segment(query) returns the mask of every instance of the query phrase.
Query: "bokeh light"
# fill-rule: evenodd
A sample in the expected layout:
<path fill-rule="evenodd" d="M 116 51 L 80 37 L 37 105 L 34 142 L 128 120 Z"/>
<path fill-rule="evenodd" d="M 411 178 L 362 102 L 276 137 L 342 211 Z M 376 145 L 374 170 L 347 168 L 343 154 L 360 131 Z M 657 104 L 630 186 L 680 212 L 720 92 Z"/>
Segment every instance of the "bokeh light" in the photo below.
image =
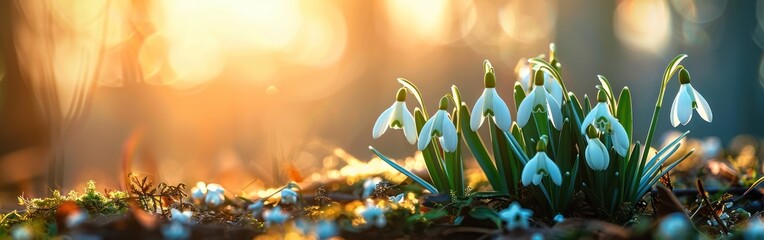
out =
<path fill-rule="evenodd" d="M 615 11 L 614 18 L 615 33 L 619 40 L 628 47 L 638 50 L 654 54 L 659 53 L 664 50 L 670 39 L 671 25 L 671 17 L 670 10 L 667 3 L 661 0 L 624 0 L 619 3 Z"/>

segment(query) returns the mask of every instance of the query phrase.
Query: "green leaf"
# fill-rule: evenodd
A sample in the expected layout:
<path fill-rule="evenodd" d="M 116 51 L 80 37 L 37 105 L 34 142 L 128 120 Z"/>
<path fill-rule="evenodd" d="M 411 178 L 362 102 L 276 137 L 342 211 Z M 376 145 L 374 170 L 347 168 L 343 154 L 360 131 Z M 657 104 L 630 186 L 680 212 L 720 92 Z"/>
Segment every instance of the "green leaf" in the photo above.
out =
<path fill-rule="evenodd" d="M 397 170 L 403 174 L 407 176 L 424 187 L 432 193 L 436 194 L 440 192 L 433 186 L 415 174 L 404 168 L 388 158 L 371 146 L 369 146 L 369 149 L 378 156 L 384 161 Z"/>
<path fill-rule="evenodd" d="M 526 94 L 524 91 L 522 84 L 521 84 L 518 82 L 516 82 L 514 86 L 514 97 L 516 109 L 519 109 L 519 107 L 522 101 L 526 96 Z"/>
<path fill-rule="evenodd" d="M 633 130 L 633 122 L 632 107 L 630 91 L 628 87 L 624 87 L 621 92 L 619 97 L 617 111 L 617 117 L 622 126 L 625 128 L 628 138 L 628 139 L 632 140 Z"/>
<path fill-rule="evenodd" d="M 455 103 L 455 107 L 457 114 L 454 114 L 454 118 L 456 119 L 455 123 L 455 127 L 456 127 L 458 133 L 462 133 L 462 125 L 459 123 L 464 120 L 460 117 L 459 111 L 462 100 L 460 92 L 458 88 L 454 85 L 452 85 L 451 88 L 453 99 Z"/>
<path fill-rule="evenodd" d="M 616 105 L 613 92 L 611 85 L 607 79 L 603 76 L 601 75 L 597 75 L 598 78 L 602 85 L 602 88 L 605 92 L 608 98 L 608 102 L 610 107 L 611 112 L 614 113 L 616 112 Z"/>
<path fill-rule="evenodd" d="M 516 122 L 513 122 L 511 130 L 511 133 L 518 142 L 518 144 L 520 147 L 520 151 L 524 151 L 523 152 L 527 151 L 526 144 L 524 140 L 524 138 L 522 130 Z"/>
<path fill-rule="evenodd" d="M 472 131 L 468 121 L 461 122 L 462 128 L 462 138 L 486 176 L 489 182 L 494 189 L 502 189 L 501 181 L 496 168 L 486 149 L 484 144 L 477 132 Z M 469 111 L 466 104 L 462 102 L 460 114 L 463 119 L 470 119 Z"/>
<path fill-rule="evenodd" d="M 489 119 L 489 125 L 491 140 L 493 148 L 494 159 L 495 159 L 497 170 L 499 174 L 504 176 L 502 183 L 502 189 L 495 189 L 495 190 L 506 193 L 513 192 L 516 185 L 515 180 L 518 175 L 511 170 L 511 161 L 514 159 L 507 148 L 508 144 L 500 129 L 494 124 L 493 119 Z"/>
<path fill-rule="evenodd" d="M 469 213 L 471 217 L 482 220 L 491 220 L 496 226 L 496 227 L 500 229 L 502 221 L 499 216 L 497 212 L 490 208 L 485 206 L 478 206 L 476 207 L 471 209 Z"/>
<path fill-rule="evenodd" d="M 582 109 L 584 113 L 589 114 L 587 113 L 591 112 L 592 107 L 588 95 L 585 94 L 584 97 L 584 102 L 583 109 Z"/>
<path fill-rule="evenodd" d="M 409 91 L 413 93 L 420 106 L 425 117 L 425 119 L 429 116 L 427 113 L 425 105 L 423 102 L 422 94 L 416 86 L 416 85 L 409 81 L 409 80 L 402 78 L 398 78 L 397 81 L 401 84 Z"/>

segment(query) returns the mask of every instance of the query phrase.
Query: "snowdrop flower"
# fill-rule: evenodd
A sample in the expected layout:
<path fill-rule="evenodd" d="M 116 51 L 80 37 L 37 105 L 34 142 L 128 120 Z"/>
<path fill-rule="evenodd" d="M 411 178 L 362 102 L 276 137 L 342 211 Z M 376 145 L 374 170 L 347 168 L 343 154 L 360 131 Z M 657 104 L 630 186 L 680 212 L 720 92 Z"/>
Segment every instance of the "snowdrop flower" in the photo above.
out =
<path fill-rule="evenodd" d="M 587 130 L 587 134 L 588 138 L 587 142 L 587 146 L 585 150 L 585 156 L 587 164 L 592 170 L 605 170 L 608 168 L 610 159 L 609 158 L 609 153 L 606 147 L 600 140 L 598 136 L 598 132 L 593 125 L 588 125 Z"/>
<path fill-rule="evenodd" d="M 562 115 L 559 102 L 543 88 L 544 82 L 543 71 L 536 71 L 535 80 L 535 85 L 533 89 L 522 101 L 518 109 L 518 114 L 517 123 L 520 127 L 524 127 L 530 118 L 532 113 L 546 113 L 549 118 L 551 118 L 553 126 L 558 130 L 562 128 Z"/>
<path fill-rule="evenodd" d="M 333 221 L 327 220 L 323 220 L 319 221 L 316 228 L 316 232 L 315 232 L 319 239 L 323 240 L 324 239 L 328 239 L 338 235 L 339 230 L 337 226 Z"/>
<path fill-rule="evenodd" d="M 192 199 L 196 200 L 197 201 L 203 201 L 205 197 L 207 192 L 207 188 L 205 183 L 200 181 L 201 182 L 197 182 L 196 186 L 191 189 L 192 194 L 191 195 Z"/>
<path fill-rule="evenodd" d="M 550 176 L 554 184 L 560 186 L 562 182 L 562 178 L 561 173 L 557 165 L 549 158 L 545 152 L 547 141 L 547 136 L 542 136 L 537 145 L 537 152 L 535 156 L 526 163 L 522 171 L 521 180 L 524 186 L 527 186 L 531 184 L 538 185 L 544 176 Z"/>
<path fill-rule="evenodd" d="M 283 211 L 282 211 L 280 206 L 277 206 L 272 209 L 271 209 L 264 211 L 263 216 L 264 221 L 265 219 L 265 226 L 268 227 L 272 224 L 276 224 L 280 225 L 284 223 L 289 218 L 289 214 Z"/>
<path fill-rule="evenodd" d="M 694 89 L 690 83 L 690 75 L 686 69 L 682 68 L 679 72 L 679 80 L 681 84 L 678 92 L 673 102 L 671 109 L 671 123 L 673 127 L 677 127 L 679 124 L 686 125 L 691 120 L 692 114 L 692 109 L 695 109 L 700 117 L 706 121 L 711 122 L 713 118 L 712 112 L 707 102 L 703 96 Z"/>
<path fill-rule="evenodd" d="M 525 209 L 521 207 L 519 203 L 513 201 L 510 206 L 506 209 L 502 210 L 498 213 L 500 218 L 501 219 L 506 222 L 505 228 L 510 231 L 518 228 L 527 229 L 529 226 L 529 218 L 533 216 L 533 211 L 529 209 Z"/>
<path fill-rule="evenodd" d="M 185 224 L 190 224 L 191 222 L 191 218 L 193 214 L 193 212 L 187 210 L 182 212 L 179 210 L 175 208 L 171 209 L 171 219 L 173 222 L 177 222 Z"/>
<path fill-rule="evenodd" d="M 373 193 L 376 188 L 376 186 L 383 180 L 379 177 L 376 177 L 372 178 L 368 178 L 364 181 L 363 188 L 362 199 L 365 199 L 369 197 Z"/>
<path fill-rule="evenodd" d="M 485 88 L 482 95 L 478 99 L 473 108 L 470 123 L 471 129 L 476 132 L 481 125 L 482 125 L 486 117 L 492 117 L 498 128 L 504 131 L 509 131 L 512 122 L 509 110 L 506 104 L 499 96 L 495 88 L 495 84 L 496 82 L 493 68 L 488 60 L 485 60 L 484 65 L 485 70 L 484 83 Z"/>
<path fill-rule="evenodd" d="M 448 100 L 445 96 L 440 99 L 439 109 L 424 125 L 419 136 L 418 143 L 418 150 L 424 150 L 430 142 L 433 137 L 437 137 L 441 144 L 441 145 L 446 152 L 453 152 L 456 150 L 458 142 L 456 130 L 451 120 L 447 111 L 448 104 Z"/>
<path fill-rule="evenodd" d="M 407 108 L 405 103 L 406 97 L 406 92 L 405 88 L 400 88 L 396 96 L 396 102 L 394 103 L 378 117 L 374 125 L 372 135 L 374 139 L 376 139 L 382 136 L 388 128 L 397 129 L 403 129 L 406 138 L 410 144 L 414 144 L 417 139 L 417 130 L 414 118 Z"/>
<path fill-rule="evenodd" d="M 563 100 L 564 95 L 563 94 L 563 90 L 559 82 L 554 78 L 550 75 L 548 73 L 544 72 L 544 79 L 545 77 L 544 85 L 544 89 L 560 104 Z"/>
<path fill-rule="evenodd" d="M 764 239 L 764 222 L 761 221 L 760 217 L 755 217 L 757 218 L 751 219 L 748 223 L 748 224 L 743 233 L 743 239 L 749 240 L 758 239 Z"/>
<path fill-rule="evenodd" d="M 297 193 L 293 190 L 289 188 L 283 188 L 281 192 L 281 203 L 284 204 L 293 204 L 297 203 Z"/>
<path fill-rule="evenodd" d="M 657 232 L 655 234 L 657 239 L 689 239 L 692 230 L 690 224 L 683 213 L 673 213 L 663 218 L 664 219 L 659 223 Z"/>
<path fill-rule="evenodd" d="M 389 198 L 392 203 L 396 203 L 398 204 L 402 203 L 405 199 L 405 195 L 406 194 L 402 193 L 395 196 L 392 196 Z"/>
<path fill-rule="evenodd" d="M 251 204 L 247 207 L 247 210 L 251 212 L 252 216 L 259 216 L 262 211 L 264 207 L 264 204 L 262 200 L 261 201 L 257 201 Z"/>
<path fill-rule="evenodd" d="M 360 213 L 361 217 L 365 220 L 367 227 L 373 225 L 379 228 L 385 227 L 386 223 L 386 219 L 383 210 L 375 205 L 373 201 L 367 200 L 365 208 Z"/>
<path fill-rule="evenodd" d="M 586 116 L 582 123 L 581 130 L 582 128 L 582 134 L 586 134 L 587 126 L 592 125 L 601 132 L 612 136 L 613 146 L 618 154 L 618 155 L 623 156 L 627 154 L 629 146 L 630 145 L 628 136 L 625 129 L 618 120 L 611 113 L 608 106 L 606 93 L 602 90 L 599 90 L 597 97 L 597 104 Z"/>
<path fill-rule="evenodd" d="M 205 199 L 205 203 L 210 206 L 215 207 L 220 206 L 225 200 L 224 192 L 225 192 L 224 188 L 218 184 L 209 184 L 205 187 L 207 187 L 207 193 Z"/>

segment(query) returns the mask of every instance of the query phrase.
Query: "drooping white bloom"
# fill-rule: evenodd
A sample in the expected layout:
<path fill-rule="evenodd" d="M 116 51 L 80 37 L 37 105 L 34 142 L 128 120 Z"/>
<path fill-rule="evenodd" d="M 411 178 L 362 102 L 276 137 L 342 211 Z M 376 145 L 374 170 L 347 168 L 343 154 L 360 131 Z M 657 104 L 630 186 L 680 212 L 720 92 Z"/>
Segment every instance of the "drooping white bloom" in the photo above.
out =
<path fill-rule="evenodd" d="M 207 184 L 207 193 L 205 199 L 205 203 L 210 206 L 215 207 L 220 206 L 225 200 L 225 195 L 224 197 L 225 190 L 223 187 L 218 184 L 211 183 L 213 184 Z"/>
<path fill-rule="evenodd" d="M 545 151 L 546 147 L 546 136 L 543 136 L 539 141 L 537 145 L 537 152 L 535 156 L 526 163 L 522 171 L 521 180 L 524 186 L 527 186 L 531 184 L 538 185 L 544 176 L 549 176 L 556 185 L 560 186 L 562 182 L 562 176 L 558 166 L 548 157 Z"/>
<path fill-rule="evenodd" d="M 609 165 L 609 156 L 608 152 L 606 148 L 599 138 L 590 138 L 586 141 L 588 142 L 587 146 L 585 150 L 585 154 L 587 165 L 593 170 L 606 170 Z"/>
<path fill-rule="evenodd" d="M 561 173 L 557 165 L 547 156 L 545 152 L 537 152 L 535 156 L 529 161 L 527 163 L 523 169 L 522 175 L 522 179 L 523 185 L 527 186 L 531 184 L 538 185 L 541 181 L 543 176 L 550 176 L 553 182 L 557 185 L 561 185 L 562 178 Z"/>
<path fill-rule="evenodd" d="M 427 121 L 423 127 L 419 136 L 418 143 L 418 150 L 424 150 L 430 142 L 433 137 L 437 137 L 441 144 L 441 145 L 446 152 L 454 152 L 457 147 L 458 141 L 456 129 L 451 120 L 447 111 L 448 99 L 444 97 L 441 100 L 440 109 L 429 119 Z"/>
<path fill-rule="evenodd" d="M 529 209 L 525 209 L 521 207 L 519 203 L 513 201 L 508 208 L 502 210 L 498 213 L 500 218 L 501 219 L 506 222 L 505 228 L 510 231 L 518 228 L 527 229 L 529 226 L 529 218 L 533 216 L 533 211 Z"/>
<path fill-rule="evenodd" d="M 591 169 L 596 170 L 605 170 L 609 165 L 609 153 L 606 147 L 600 140 L 598 136 L 597 130 L 591 125 L 587 125 L 587 137 L 588 135 L 587 145 L 585 151 L 585 156 L 587 164 Z"/>
<path fill-rule="evenodd" d="M 284 188 L 281 192 L 281 203 L 284 204 L 293 204 L 297 203 L 297 193 L 293 190 L 289 188 Z"/>
<path fill-rule="evenodd" d="M 495 76 L 493 72 L 493 68 L 487 60 L 484 62 L 485 72 L 484 82 L 485 88 L 482 95 L 479 97 L 472 110 L 472 114 L 470 118 L 470 126 L 473 131 L 477 131 L 478 129 L 483 123 L 486 117 L 492 117 L 498 128 L 504 131 L 508 131 L 511 126 L 511 115 L 506 104 L 498 94 L 495 88 Z"/>
<path fill-rule="evenodd" d="M 706 121 L 711 122 L 713 118 L 712 112 L 707 102 L 703 96 L 694 89 L 690 83 L 689 73 L 685 69 L 681 69 L 679 73 L 680 87 L 671 107 L 671 123 L 673 127 L 677 127 L 679 124 L 686 125 L 692 119 L 692 110 L 695 109 L 700 117 Z"/>
<path fill-rule="evenodd" d="M 171 219 L 172 221 L 181 223 L 186 224 L 190 224 L 191 222 L 191 218 L 193 214 L 193 212 L 188 210 L 184 211 L 181 212 L 180 210 L 173 208 L 171 210 Z"/>
<path fill-rule="evenodd" d="M 280 225 L 284 223 L 289 218 L 289 214 L 286 212 L 282 211 L 281 206 L 277 206 L 272 209 L 265 210 L 263 213 L 263 218 L 265 222 L 265 226 L 268 227 L 273 224 L 276 224 Z"/>
<path fill-rule="evenodd" d="M 541 71 L 537 71 L 535 79 L 535 85 L 533 89 L 522 101 L 518 109 L 518 113 L 517 124 L 521 127 L 525 126 L 533 113 L 545 113 L 552 121 L 553 126 L 558 130 L 562 128 L 562 122 L 563 120 L 559 102 L 551 95 L 547 91 L 543 86 L 545 81 Z"/>
<path fill-rule="evenodd" d="M 406 96 L 406 92 L 405 88 L 401 88 L 398 92 L 395 104 L 394 103 L 379 116 L 374 125 L 372 135 L 375 140 L 380 137 L 385 133 L 388 128 L 397 129 L 403 129 L 406 138 L 410 144 L 414 144 L 417 139 L 417 130 L 414 118 L 407 108 L 405 102 Z"/>
<path fill-rule="evenodd" d="M 247 207 L 247 210 L 251 212 L 252 216 L 256 216 L 260 215 L 264 207 L 264 203 L 261 199 L 260 201 L 257 201 L 251 204 Z"/>
<path fill-rule="evenodd" d="M 376 206 L 373 201 L 367 200 L 365 208 L 361 211 L 359 215 L 363 218 L 365 222 L 367 227 L 374 225 L 379 228 L 383 228 L 386 224 L 386 218 L 384 214 L 384 210 Z"/>
<path fill-rule="evenodd" d="M 582 134 L 586 134 L 586 130 L 590 124 L 592 125 L 601 132 L 612 136 L 613 146 L 618 154 L 621 156 L 626 156 L 630 144 L 628 136 L 625 129 L 618 120 L 612 115 L 608 106 L 604 91 L 600 90 L 597 97 L 598 103 L 586 116 L 582 122 L 581 128 L 582 130 Z"/>

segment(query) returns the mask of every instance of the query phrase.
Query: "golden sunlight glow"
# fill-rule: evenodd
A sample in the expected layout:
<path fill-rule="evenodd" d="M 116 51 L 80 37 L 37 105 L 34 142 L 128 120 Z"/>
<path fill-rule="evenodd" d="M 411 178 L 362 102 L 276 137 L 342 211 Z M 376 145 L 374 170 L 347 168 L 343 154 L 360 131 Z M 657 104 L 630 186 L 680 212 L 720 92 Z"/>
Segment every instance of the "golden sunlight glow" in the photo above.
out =
<path fill-rule="evenodd" d="M 388 30 L 391 32 L 388 42 L 394 46 L 403 48 L 416 46 L 422 43 L 439 44 L 446 32 L 450 27 L 445 20 L 448 9 L 448 1 L 444 0 L 427 0 L 419 1 L 397 0 L 389 0 L 384 2 L 383 8 L 387 11 Z"/>
<path fill-rule="evenodd" d="M 499 10 L 499 22 L 504 32 L 514 40 L 524 43 L 530 43 L 538 41 L 545 41 L 555 27 L 556 6 L 547 0 L 529 1 L 524 1 L 516 0 L 505 3 Z"/>
<path fill-rule="evenodd" d="M 619 40 L 627 46 L 638 50 L 654 54 L 660 53 L 666 46 L 669 40 L 671 29 L 671 16 L 668 5 L 665 1 L 657 0 L 623 0 L 618 5 L 614 17 L 614 21 L 615 33 Z"/>

